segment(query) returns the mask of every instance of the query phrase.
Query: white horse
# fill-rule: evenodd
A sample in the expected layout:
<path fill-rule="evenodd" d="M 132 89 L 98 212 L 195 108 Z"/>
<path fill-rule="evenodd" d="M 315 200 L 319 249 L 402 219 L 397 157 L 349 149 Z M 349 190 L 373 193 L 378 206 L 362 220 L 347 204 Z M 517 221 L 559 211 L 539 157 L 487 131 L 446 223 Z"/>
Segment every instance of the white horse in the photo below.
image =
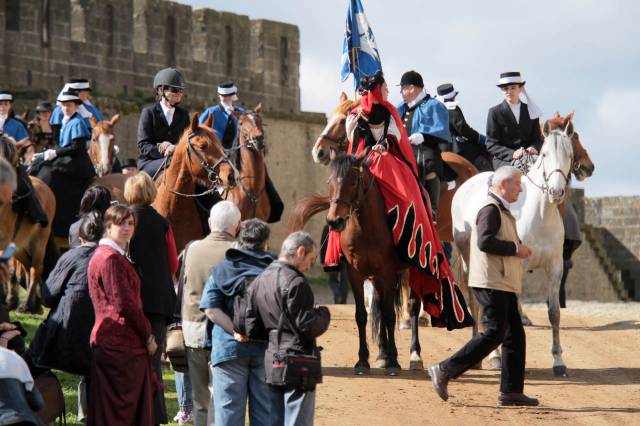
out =
<path fill-rule="evenodd" d="M 516 202 L 511 205 L 511 210 L 517 222 L 517 231 L 520 238 L 533 252 L 532 256 L 523 262 L 525 271 L 541 268 L 545 270 L 548 284 L 548 314 L 552 329 L 552 338 L 553 371 L 556 376 L 567 376 L 566 366 L 563 360 L 559 336 L 560 311 L 559 304 L 559 290 L 563 267 L 562 251 L 564 236 L 563 223 L 557 205 L 563 201 L 573 162 L 573 150 L 571 138 L 574 132 L 573 125 L 570 120 L 564 129 L 550 130 L 546 122 L 543 131 L 545 139 L 537 160 L 522 179 L 522 192 Z M 492 172 L 485 172 L 472 177 L 459 188 L 453 199 L 452 206 L 453 232 L 454 242 L 462 256 L 465 273 L 469 262 L 469 248 L 471 233 L 471 225 L 476 219 L 478 211 L 486 197 Z M 489 357 L 493 367 L 500 365 L 500 353 L 497 349 Z M 471 296 L 472 313 L 475 304 Z M 474 325 L 474 335 L 478 331 Z"/>

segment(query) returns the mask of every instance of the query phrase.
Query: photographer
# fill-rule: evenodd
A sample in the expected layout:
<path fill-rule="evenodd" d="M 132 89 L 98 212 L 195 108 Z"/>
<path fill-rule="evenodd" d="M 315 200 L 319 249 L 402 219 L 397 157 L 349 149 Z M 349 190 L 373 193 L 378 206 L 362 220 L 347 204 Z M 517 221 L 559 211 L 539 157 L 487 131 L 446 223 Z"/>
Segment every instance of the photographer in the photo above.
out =
<path fill-rule="evenodd" d="M 268 346 L 265 356 L 266 381 L 271 385 L 271 416 L 270 420 L 272 425 L 312 425 L 315 405 L 315 385 L 321 381 L 319 358 L 319 349 L 314 340 L 328 329 L 330 318 L 329 310 L 325 307 L 314 308 L 314 296 L 311 288 L 303 273 L 309 270 L 317 252 L 316 244 L 308 233 L 300 231 L 290 234 L 283 243 L 279 257 L 262 274 L 258 276 L 251 287 L 252 294 L 247 311 L 247 334 L 251 336 L 260 334 L 261 330 L 268 332 Z M 292 377 L 286 373 L 282 376 L 277 375 L 282 368 L 274 368 L 274 364 L 280 367 L 287 363 L 286 368 L 296 372 L 295 366 L 290 358 L 283 362 L 284 358 L 291 355 L 306 357 L 310 360 L 315 356 L 318 364 L 314 376 Z"/>

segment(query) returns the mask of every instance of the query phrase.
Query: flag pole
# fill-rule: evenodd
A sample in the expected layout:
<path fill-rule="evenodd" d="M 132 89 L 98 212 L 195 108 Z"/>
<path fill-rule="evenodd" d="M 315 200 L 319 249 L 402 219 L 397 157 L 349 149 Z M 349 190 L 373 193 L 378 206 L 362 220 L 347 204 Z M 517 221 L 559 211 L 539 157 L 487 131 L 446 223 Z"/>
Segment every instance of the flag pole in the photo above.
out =
<path fill-rule="evenodd" d="M 354 80 L 354 100 L 358 99 L 357 98 L 358 88 L 356 77 L 357 68 L 356 59 L 357 57 L 356 52 L 356 48 L 351 48 L 351 56 L 352 72 Z"/>

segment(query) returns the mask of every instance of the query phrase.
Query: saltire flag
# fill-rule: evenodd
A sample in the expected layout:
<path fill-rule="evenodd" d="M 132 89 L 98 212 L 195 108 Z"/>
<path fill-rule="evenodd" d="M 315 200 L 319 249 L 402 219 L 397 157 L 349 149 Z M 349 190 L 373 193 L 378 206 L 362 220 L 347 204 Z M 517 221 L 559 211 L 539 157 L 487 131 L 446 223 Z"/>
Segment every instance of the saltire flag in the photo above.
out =
<path fill-rule="evenodd" d="M 350 0 L 346 23 L 341 62 L 342 63 L 341 76 L 341 80 L 344 81 L 348 78 L 349 74 L 353 74 L 355 87 L 357 88 L 362 77 L 373 75 L 374 73 L 382 68 L 379 54 L 373 33 L 369 25 L 360 0 Z"/>

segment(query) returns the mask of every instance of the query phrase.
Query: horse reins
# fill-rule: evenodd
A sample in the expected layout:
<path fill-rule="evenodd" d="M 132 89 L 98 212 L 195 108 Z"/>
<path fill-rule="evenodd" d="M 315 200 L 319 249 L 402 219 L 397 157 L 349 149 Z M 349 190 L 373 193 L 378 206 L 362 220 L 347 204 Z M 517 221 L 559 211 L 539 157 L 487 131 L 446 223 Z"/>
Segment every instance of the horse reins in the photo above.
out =
<path fill-rule="evenodd" d="M 372 177 L 370 180 L 368 185 L 362 194 L 360 196 L 361 189 L 364 185 L 363 180 L 363 172 L 360 167 L 353 167 L 354 170 L 358 170 L 359 174 L 357 184 L 356 194 L 353 199 L 349 202 L 337 197 L 330 199 L 330 204 L 343 204 L 349 207 L 349 211 L 348 215 L 343 218 L 347 221 L 356 214 L 358 213 L 361 201 L 365 198 L 372 187 L 375 179 Z"/>

